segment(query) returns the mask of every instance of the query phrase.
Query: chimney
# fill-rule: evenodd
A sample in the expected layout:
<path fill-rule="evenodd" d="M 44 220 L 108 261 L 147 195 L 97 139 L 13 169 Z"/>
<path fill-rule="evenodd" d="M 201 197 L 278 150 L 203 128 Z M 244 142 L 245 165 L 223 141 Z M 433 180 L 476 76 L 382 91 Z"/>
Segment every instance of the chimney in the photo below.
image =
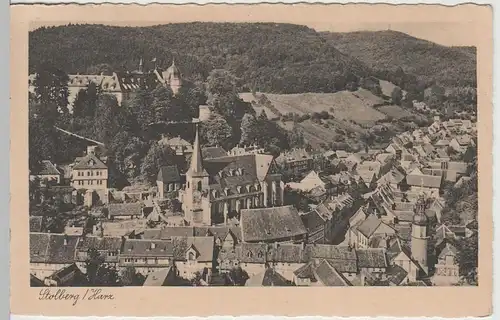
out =
<path fill-rule="evenodd" d="M 153 241 L 151 244 L 151 249 L 155 249 L 156 247 L 156 245 Z"/>
<path fill-rule="evenodd" d="M 64 237 L 64 244 L 65 246 L 68 245 L 68 237 L 65 233 L 63 237 Z"/>

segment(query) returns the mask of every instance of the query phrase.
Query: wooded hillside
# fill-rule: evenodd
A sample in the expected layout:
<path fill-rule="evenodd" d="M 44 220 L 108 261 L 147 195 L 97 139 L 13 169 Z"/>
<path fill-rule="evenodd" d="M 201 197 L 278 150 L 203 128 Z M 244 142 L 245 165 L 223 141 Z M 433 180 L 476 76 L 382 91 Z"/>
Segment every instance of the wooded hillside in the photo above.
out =
<path fill-rule="evenodd" d="M 141 56 L 146 63 L 145 68 L 153 68 L 152 59 L 156 57 L 158 65 L 165 68 L 169 66 L 173 58 L 185 76 L 194 81 L 205 80 L 212 69 L 225 69 L 236 75 L 240 80 L 239 87 L 244 91 L 256 91 L 280 93 L 323 92 L 334 92 L 348 88 L 360 78 L 370 73 L 363 64 L 352 58 L 339 52 L 314 30 L 304 26 L 288 24 L 262 23 L 195 23 L 171 24 L 148 27 L 118 27 L 99 25 L 72 25 L 37 29 L 29 34 L 29 67 L 31 72 L 44 63 L 51 64 L 68 73 L 84 73 L 114 70 L 137 70 Z"/>
<path fill-rule="evenodd" d="M 435 83 L 444 87 L 476 87 L 476 49 L 472 47 L 448 47 L 424 40 L 415 38 L 405 33 L 387 30 L 374 32 L 368 31 L 340 33 L 323 32 L 323 36 L 330 44 L 343 53 L 350 55 L 358 59 L 369 67 L 378 70 L 393 70 L 400 66 L 406 73 L 413 74 L 428 87 Z"/>

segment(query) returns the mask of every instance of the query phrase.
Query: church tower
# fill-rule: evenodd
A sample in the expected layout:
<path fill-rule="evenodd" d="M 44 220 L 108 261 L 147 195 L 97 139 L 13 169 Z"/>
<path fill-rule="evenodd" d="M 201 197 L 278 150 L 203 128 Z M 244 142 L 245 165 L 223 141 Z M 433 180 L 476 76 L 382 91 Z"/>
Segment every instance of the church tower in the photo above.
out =
<path fill-rule="evenodd" d="M 186 182 L 185 195 L 183 199 L 183 205 L 185 213 L 185 219 L 195 225 L 211 225 L 211 214 L 208 196 L 209 186 L 209 176 L 207 172 L 203 167 L 203 163 L 199 138 L 199 133 L 198 124 L 196 124 L 195 135 L 195 139 L 193 147 L 193 152 L 191 158 L 190 166 L 186 174 Z"/>
<path fill-rule="evenodd" d="M 422 194 L 417 201 L 415 211 L 412 222 L 411 239 L 411 252 L 412 258 L 416 260 L 420 265 L 425 272 L 428 273 L 427 248 L 428 244 L 427 227 L 428 221 L 427 217 L 425 213 L 426 206 L 424 197 Z"/>

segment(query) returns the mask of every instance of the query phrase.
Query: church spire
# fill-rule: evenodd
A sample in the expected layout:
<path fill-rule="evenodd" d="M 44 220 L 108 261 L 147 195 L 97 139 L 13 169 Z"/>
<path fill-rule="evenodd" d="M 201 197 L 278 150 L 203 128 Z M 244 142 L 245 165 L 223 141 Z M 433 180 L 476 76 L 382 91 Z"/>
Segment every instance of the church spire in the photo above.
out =
<path fill-rule="evenodd" d="M 206 171 L 204 169 L 203 170 L 201 149 L 199 139 L 199 130 L 197 122 L 195 125 L 195 138 L 193 148 L 193 152 L 191 158 L 190 169 L 189 167 L 188 173 L 193 176 L 200 175 L 206 175 Z"/>
<path fill-rule="evenodd" d="M 143 60 L 141 56 L 139 64 L 139 72 L 143 72 Z"/>

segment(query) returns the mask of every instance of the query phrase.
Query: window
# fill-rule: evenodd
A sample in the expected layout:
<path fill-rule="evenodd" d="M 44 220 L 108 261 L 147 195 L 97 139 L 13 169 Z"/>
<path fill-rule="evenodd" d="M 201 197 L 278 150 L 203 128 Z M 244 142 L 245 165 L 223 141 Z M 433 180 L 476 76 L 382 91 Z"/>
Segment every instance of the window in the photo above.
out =
<path fill-rule="evenodd" d="M 195 254 L 193 252 L 189 252 L 188 255 L 188 260 L 193 261 L 195 260 Z"/>
<path fill-rule="evenodd" d="M 87 171 L 87 176 L 90 176 L 90 171 Z"/>
<path fill-rule="evenodd" d="M 200 180 L 197 184 L 197 190 L 200 191 L 202 190 L 202 183 Z"/>

